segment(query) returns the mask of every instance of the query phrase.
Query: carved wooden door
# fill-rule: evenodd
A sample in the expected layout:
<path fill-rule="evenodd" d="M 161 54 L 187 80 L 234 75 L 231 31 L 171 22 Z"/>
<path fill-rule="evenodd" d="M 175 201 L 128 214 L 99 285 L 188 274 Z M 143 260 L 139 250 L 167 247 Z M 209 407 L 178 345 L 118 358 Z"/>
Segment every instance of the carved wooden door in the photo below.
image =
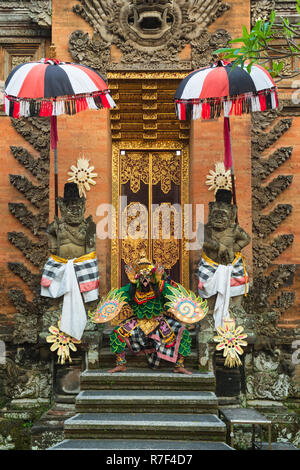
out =
<path fill-rule="evenodd" d="M 182 241 L 181 230 L 182 223 L 181 202 L 181 151 L 177 150 L 143 151 L 127 150 L 120 153 L 120 192 L 122 202 L 119 216 L 121 217 L 121 237 L 120 241 L 121 283 L 123 285 L 128 282 L 124 269 L 125 264 L 134 263 L 140 256 L 143 251 L 151 261 L 162 263 L 170 276 L 175 280 L 180 281 L 181 245 Z"/>

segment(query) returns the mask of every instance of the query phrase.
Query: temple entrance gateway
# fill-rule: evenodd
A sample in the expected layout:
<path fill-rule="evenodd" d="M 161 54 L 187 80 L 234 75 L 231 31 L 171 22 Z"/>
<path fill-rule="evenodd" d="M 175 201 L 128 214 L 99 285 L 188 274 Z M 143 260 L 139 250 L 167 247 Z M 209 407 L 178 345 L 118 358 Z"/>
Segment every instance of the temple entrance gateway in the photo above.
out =
<path fill-rule="evenodd" d="M 138 151 L 132 150 L 121 150 L 119 158 L 120 172 L 120 182 L 119 191 L 120 201 L 118 218 L 119 222 L 119 263 L 121 276 L 120 281 L 122 285 L 128 281 L 123 267 L 137 260 L 142 252 L 146 253 L 149 259 L 162 263 L 172 278 L 182 282 L 184 274 L 183 265 L 183 243 L 184 233 L 183 226 L 182 189 L 182 150 L 159 150 L 155 151 L 143 150 Z"/>
<path fill-rule="evenodd" d="M 111 245 L 111 287 L 116 288 L 128 283 L 123 267 L 139 258 L 141 251 L 151 260 L 162 263 L 171 277 L 189 288 L 189 254 L 185 243 L 187 216 L 184 211 L 189 202 L 189 124 L 180 122 L 175 115 L 173 96 L 183 73 L 149 72 L 138 73 L 132 72 L 122 73 L 108 72 L 112 94 L 117 106 L 111 114 L 112 152 L 112 202 L 115 212 L 115 223 Z"/>

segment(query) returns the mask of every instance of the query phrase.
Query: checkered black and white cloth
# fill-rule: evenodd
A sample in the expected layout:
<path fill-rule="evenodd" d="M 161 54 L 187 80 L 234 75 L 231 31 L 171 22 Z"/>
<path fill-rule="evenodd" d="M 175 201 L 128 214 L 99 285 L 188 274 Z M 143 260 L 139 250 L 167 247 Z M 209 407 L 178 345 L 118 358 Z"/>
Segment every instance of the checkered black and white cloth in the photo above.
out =
<path fill-rule="evenodd" d="M 98 262 L 97 257 L 92 259 L 79 262 L 74 262 L 73 264 L 80 290 L 83 294 L 94 290 L 98 288 L 99 284 L 99 279 Z M 62 275 L 64 268 L 65 264 L 57 261 L 50 256 L 44 266 L 42 276 L 41 285 L 47 288 L 50 286 L 53 280 L 58 278 Z"/>
<path fill-rule="evenodd" d="M 99 280 L 97 258 L 93 252 L 85 257 L 75 259 L 67 260 L 61 258 L 57 259 L 54 255 L 49 257 L 44 267 L 41 282 L 41 296 L 53 298 L 58 298 L 63 296 L 63 302 L 60 325 L 61 331 L 79 340 L 81 339 L 87 321 L 85 308 L 83 302 L 90 302 L 98 299 L 98 290 Z"/>
<path fill-rule="evenodd" d="M 231 297 L 247 294 L 249 286 L 249 281 L 244 264 L 242 256 L 240 253 L 236 253 L 236 257 L 232 264 L 225 265 L 219 264 L 210 259 L 204 254 L 202 257 L 198 267 L 198 289 L 199 295 L 203 298 L 208 298 L 216 295 L 216 298 L 214 308 L 214 320 L 216 329 L 221 326 L 224 326 L 224 321 L 229 315 L 229 303 Z"/>
<path fill-rule="evenodd" d="M 244 266 L 242 257 L 240 256 L 232 265 L 230 284 L 230 295 L 231 297 L 244 294 L 248 292 L 249 288 L 249 278 Z M 198 266 L 198 281 L 199 295 L 204 298 L 210 297 L 218 292 L 213 292 L 206 287 L 211 283 L 212 278 L 215 276 L 219 266 L 221 266 L 217 263 L 212 261 L 208 262 L 202 257 Z"/>
<path fill-rule="evenodd" d="M 148 363 L 151 368 L 155 368 L 159 366 L 161 359 L 174 363 L 176 363 L 178 356 L 178 352 L 182 334 L 186 326 L 184 326 L 174 319 L 166 317 L 167 322 L 175 334 L 176 338 L 175 344 L 171 347 L 167 348 L 165 344 L 162 341 L 162 336 L 158 327 L 154 332 L 147 336 L 138 326 L 133 330 L 128 338 L 126 338 L 126 342 L 130 350 L 135 354 L 146 353 Z"/>

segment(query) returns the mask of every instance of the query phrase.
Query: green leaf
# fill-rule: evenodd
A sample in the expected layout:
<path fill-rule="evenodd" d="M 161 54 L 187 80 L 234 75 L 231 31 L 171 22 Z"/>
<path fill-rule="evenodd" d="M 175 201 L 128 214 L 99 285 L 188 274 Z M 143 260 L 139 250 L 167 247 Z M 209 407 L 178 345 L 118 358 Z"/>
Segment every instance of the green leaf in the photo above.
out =
<path fill-rule="evenodd" d="M 273 24 L 275 20 L 276 16 L 276 11 L 274 10 L 272 10 L 270 14 L 270 22 Z"/>
<path fill-rule="evenodd" d="M 278 63 L 278 72 L 279 74 L 282 70 L 284 66 L 284 64 L 285 63 L 282 62 Z"/>
<path fill-rule="evenodd" d="M 244 42 L 244 38 L 236 38 L 229 41 L 230 45 L 232 43 Z"/>
<path fill-rule="evenodd" d="M 245 25 L 242 26 L 243 32 L 243 39 L 248 38 L 249 36 L 248 30 L 247 29 Z"/>
<path fill-rule="evenodd" d="M 214 51 L 215 54 L 226 53 L 232 52 L 233 49 L 231 48 L 221 48 Z"/>
<path fill-rule="evenodd" d="M 252 68 L 252 65 L 256 62 L 253 60 L 247 65 L 247 69 L 248 73 L 250 73 Z"/>

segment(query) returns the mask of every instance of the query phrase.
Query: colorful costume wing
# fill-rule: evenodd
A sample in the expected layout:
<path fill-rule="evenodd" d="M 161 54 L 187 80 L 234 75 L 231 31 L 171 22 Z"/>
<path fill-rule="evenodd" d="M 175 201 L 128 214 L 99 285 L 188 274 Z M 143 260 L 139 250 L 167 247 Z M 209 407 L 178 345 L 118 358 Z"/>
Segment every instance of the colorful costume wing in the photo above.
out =
<path fill-rule="evenodd" d="M 175 315 L 178 320 L 185 323 L 196 323 L 204 318 L 208 311 L 207 302 L 198 297 L 191 291 L 186 290 L 181 284 L 177 284 L 177 287 L 175 287 L 168 285 L 167 289 L 168 291 L 165 296 L 169 301 L 165 303 L 165 308 Z"/>
<path fill-rule="evenodd" d="M 101 300 L 97 307 L 93 312 L 89 312 L 89 316 L 94 323 L 102 323 L 109 322 L 119 314 L 123 306 L 126 304 L 127 298 L 123 291 L 121 291 L 118 289 L 112 289 L 105 298 Z"/>

